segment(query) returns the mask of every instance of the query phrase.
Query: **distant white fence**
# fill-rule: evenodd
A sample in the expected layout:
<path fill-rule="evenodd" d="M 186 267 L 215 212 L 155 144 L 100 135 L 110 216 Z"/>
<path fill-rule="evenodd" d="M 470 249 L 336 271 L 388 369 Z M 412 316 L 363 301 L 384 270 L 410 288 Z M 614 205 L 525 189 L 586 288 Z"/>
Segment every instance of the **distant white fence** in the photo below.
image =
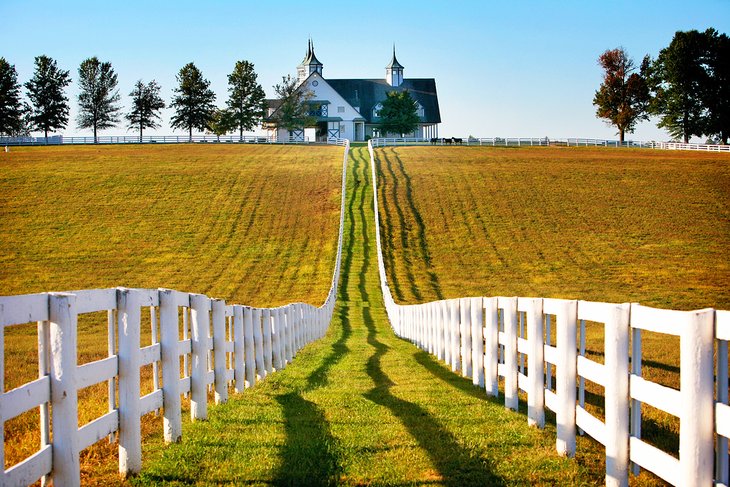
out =
<path fill-rule="evenodd" d="M 555 412 L 557 429 L 556 449 L 560 455 L 575 456 L 576 430 L 580 429 L 606 447 L 606 485 L 628 485 L 630 463 L 650 471 L 671 484 L 685 486 L 711 486 L 714 477 L 718 485 L 728 485 L 728 439 L 730 435 L 730 407 L 728 403 L 728 342 L 730 338 L 730 312 L 710 309 L 689 312 L 655 309 L 635 304 L 616 304 L 537 298 L 498 297 L 460 298 L 407 306 L 396 304 L 389 289 L 382 254 L 373 145 L 369 144 L 374 197 L 376 240 L 381 288 L 389 320 L 397 335 L 409 340 L 451 366 L 452 370 L 472 379 L 474 386 L 484 387 L 487 395 L 498 396 L 498 378 L 504 378 L 505 407 L 517 410 L 519 390 L 527 393 L 528 423 L 543 428 L 546 408 Z M 641 330 L 680 336 L 680 390 L 645 380 L 641 372 Z M 641 406 L 642 402 L 680 418 L 679 459 L 641 440 Z M 585 322 L 601 323 L 605 333 L 604 364 L 587 359 L 585 346 Z M 602 386 L 605 392 L 605 419 L 601 420 L 587 411 L 584 404 L 585 379 Z M 714 352 L 717 357 L 717 378 L 713 372 Z M 550 342 L 555 330 L 556 343 Z"/>
<path fill-rule="evenodd" d="M 163 289 L 106 289 L 0 297 L 0 426 L 28 410 L 40 408 L 41 445 L 36 453 L 8 469 L 0 468 L 0 486 L 25 486 L 42 479 L 44 484 L 51 478 L 56 486 L 80 486 L 79 451 L 116 432 L 119 440 L 119 472 L 125 476 L 141 470 L 141 415 L 164 408 L 164 438 L 166 442 L 178 441 L 181 436 L 181 394 L 189 394 L 192 420 L 207 418 L 207 390 L 212 386 L 216 403 L 226 402 L 230 386 L 240 392 L 290 363 L 300 348 L 324 335 L 330 323 L 335 303 L 341 265 L 347 161 L 350 141 L 339 139 L 331 141 L 344 146 L 341 210 L 336 261 L 330 289 L 323 305 L 317 307 L 299 302 L 276 308 L 258 308 L 231 304 L 202 295 Z M 37 321 L 39 378 L 5 393 L 5 328 Z M 77 320 L 80 315 L 106 311 L 108 321 L 108 358 L 77 365 Z M 78 427 L 78 390 L 103 382 L 109 386 L 109 412 L 82 427 Z M 154 391 L 140 398 L 140 368 L 151 363 L 154 369 Z M 152 343 L 140 349 L 142 310 L 150 313 Z M 0 427 L 0 467 L 5 465 L 4 427 Z M 162 386 L 158 382 L 158 368 L 161 368 Z M 184 364 L 181 376 L 181 356 Z"/>
<path fill-rule="evenodd" d="M 546 137 L 540 138 L 480 138 L 470 137 L 458 138 L 454 137 L 444 138 L 382 138 L 375 138 L 370 141 L 373 147 L 412 145 L 456 145 L 479 146 L 509 146 L 513 147 L 532 146 L 546 146 L 555 145 L 559 146 L 592 147 L 637 148 L 672 150 L 685 150 L 719 152 L 730 152 L 730 145 L 692 144 L 661 142 L 627 141 L 621 142 L 617 140 L 593 139 L 581 138 L 551 139 Z"/>
<path fill-rule="evenodd" d="M 275 137 L 261 136 L 248 136 L 228 135 L 219 137 L 214 135 L 195 135 L 191 138 L 185 135 L 169 135 L 167 136 L 98 136 L 96 141 L 91 137 L 74 137 L 52 136 L 47 140 L 43 137 L 0 137 L 0 146 L 25 146 L 48 145 L 80 145 L 97 144 L 101 145 L 112 144 L 148 144 L 203 143 L 218 143 L 273 144 L 306 144 L 315 142 L 305 138 L 290 137 L 285 140 L 279 140 Z M 345 139 L 335 138 L 328 138 L 326 143 L 342 145 Z"/>

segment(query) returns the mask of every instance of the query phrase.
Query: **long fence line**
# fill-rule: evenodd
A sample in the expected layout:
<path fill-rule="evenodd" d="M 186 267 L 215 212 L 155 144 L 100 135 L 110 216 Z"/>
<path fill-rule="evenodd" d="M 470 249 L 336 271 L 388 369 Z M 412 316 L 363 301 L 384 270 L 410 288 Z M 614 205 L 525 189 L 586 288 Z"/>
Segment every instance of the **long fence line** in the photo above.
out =
<path fill-rule="evenodd" d="M 637 304 L 616 304 L 569 300 L 514 297 L 480 297 L 452 299 L 406 306 L 395 303 L 388 285 L 382 254 L 374 144 L 369 144 L 372 177 L 377 251 L 381 288 L 389 321 L 396 334 L 410 341 L 450 365 L 451 369 L 469 378 L 489 396 L 499 396 L 499 378 L 504 380 L 503 393 L 506 408 L 518 410 L 518 391 L 527 393 L 527 423 L 543 428 L 546 408 L 556 413 L 556 450 L 560 455 L 575 456 L 576 430 L 580 429 L 606 447 L 606 485 L 628 486 L 629 470 L 636 473 L 643 467 L 673 485 L 703 486 L 728 485 L 729 468 L 730 407 L 728 403 L 728 342 L 730 338 L 730 312 L 710 309 L 689 312 L 648 308 Z M 680 336 L 680 389 L 674 389 L 643 379 L 641 369 L 641 330 Z M 680 418 L 679 459 L 641 439 L 641 406 L 642 402 Z M 586 358 L 586 322 L 601 324 L 604 329 L 604 364 Z M 603 386 L 605 393 L 605 419 L 601 420 L 585 408 L 585 380 Z M 713 353 L 717 356 L 717 374 L 715 378 Z"/>
<path fill-rule="evenodd" d="M 175 442 L 181 438 L 181 394 L 189 394 L 191 420 L 207 419 L 208 390 L 213 389 L 215 404 L 226 402 L 230 386 L 240 392 L 290 363 L 302 347 L 324 335 L 330 323 L 335 304 L 341 265 L 349 140 L 337 139 L 332 142 L 343 146 L 342 195 L 336 260 L 330 289 L 323 304 L 317 307 L 301 302 L 275 308 L 259 308 L 231 304 L 203 295 L 164 289 L 134 289 L 118 288 L 0 297 L 0 427 L 0 465 L 5 466 L 4 423 L 27 411 L 38 408 L 40 412 L 40 444 L 37 452 L 8 469 L 0 468 L 0 486 L 25 486 L 41 480 L 44 485 L 51 480 L 58 486 L 80 486 L 80 451 L 114 433 L 119 435 L 119 471 L 124 477 L 141 471 L 141 416 L 163 408 L 164 442 Z M 39 378 L 5 393 L 5 327 L 37 322 Z M 108 358 L 77 365 L 77 322 L 80 315 L 106 311 L 108 324 Z M 109 412 L 78 428 L 78 390 L 104 382 L 108 384 Z M 153 368 L 154 391 L 141 397 L 140 368 L 151 364 Z M 140 343 L 143 310 L 150 312 L 151 344 L 142 348 Z"/>
<path fill-rule="evenodd" d="M 269 144 L 307 144 L 316 142 L 305 137 L 290 137 L 284 140 L 269 136 L 246 135 L 241 137 L 237 135 L 226 135 L 222 136 L 208 135 L 195 135 L 191 137 L 187 135 L 154 135 L 150 136 L 99 136 L 95 139 L 90 136 L 66 137 L 62 136 L 38 137 L 0 137 L 0 146 L 34 146 L 57 145 L 91 145 L 96 144 L 100 145 L 117 144 L 155 144 L 198 143 L 224 143 Z M 326 142 L 332 144 L 344 139 L 329 137 Z"/>
<path fill-rule="evenodd" d="M 512 147 L 543 146 L 597 147 L 632 148 L 642 148 L 668 150 L 685 150 L 719 152 L 730 152 L 730 145 L 696 144 L 689 144 L 668 142 L 640 141 L 625 141 L 598 139 L 576 138 L 551 139 L 546 137 L 540 138 L 482 138 L 470 137 L 458 138 L 454 137 L 446 138 L 382 138 L 375 138 L 370 141 L 374 147 L 413 145 L 456 145 L 479 146 L 508 146 Z"/>

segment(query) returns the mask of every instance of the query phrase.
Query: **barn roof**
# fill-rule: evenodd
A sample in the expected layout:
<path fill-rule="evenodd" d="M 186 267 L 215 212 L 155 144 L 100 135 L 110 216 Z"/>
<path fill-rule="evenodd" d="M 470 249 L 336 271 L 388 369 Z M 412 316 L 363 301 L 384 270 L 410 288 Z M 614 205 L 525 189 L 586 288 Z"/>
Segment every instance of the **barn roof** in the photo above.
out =
<path fill-rule="evenodd" d="M 399 92 L 407 90 L 410 94 L 424 109 L 424 116 L 420 122 L 425 123 L 437 123 L 441 122 L 435 79 L 431 78 L 424 78 L 420 79 L 404 79 L 401 85 L 395 88 L 382 79 L 326 79 L 327 83 L 341 95 L 352 107 L 358 107 L 361 114 L 368 123 L 372 123 L 373 107 L 387 98 L 387 93 L 393 91 Z"/>

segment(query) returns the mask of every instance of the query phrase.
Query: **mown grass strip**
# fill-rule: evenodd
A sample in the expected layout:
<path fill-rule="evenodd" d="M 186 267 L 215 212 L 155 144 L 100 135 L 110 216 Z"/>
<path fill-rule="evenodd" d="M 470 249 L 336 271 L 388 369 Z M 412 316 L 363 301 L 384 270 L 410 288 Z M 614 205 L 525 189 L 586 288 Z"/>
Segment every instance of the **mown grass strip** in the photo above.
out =
<path fill-rule="evenodd" d="M 316 485 L 389 485 L 422 484 L 445 485 L 570 485 L 602 482 L 602 469 L 588 469 L 554 454 L 554 431 L 544 432 L 527 426 L 523 414 L 507 411 L 500 400 L 487 399 L 485 393 L 409 343 L 395 337 L 387 323 L 380 294 L 375 256 L 372 199 L 366 149 L 354 148 L 349 174 L 342 276 L 335 317 L 325 338 L 304 348 L 290 366 L 221 406 L 211 408 L 208 421 L 186 425 L 181 443 L 155 449 L 135 485 L 235 484 Z"/>

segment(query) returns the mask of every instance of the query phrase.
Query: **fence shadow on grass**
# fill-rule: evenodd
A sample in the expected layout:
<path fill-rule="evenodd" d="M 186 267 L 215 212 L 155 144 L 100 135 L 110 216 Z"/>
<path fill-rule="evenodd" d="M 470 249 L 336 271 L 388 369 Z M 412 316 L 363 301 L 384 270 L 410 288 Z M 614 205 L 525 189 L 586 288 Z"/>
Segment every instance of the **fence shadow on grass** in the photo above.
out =
<path fill-rule="evenodd" d="M 363 308 L 363 319 L 368 329 L 368 343 L 376 350 L 369 359 L 366 370 L 376 386 L 365 394 L 366 398 L 389 409 L 394 416 L 401 422 L 430 458 L 443 480 L 443 484 L 448 486 L 481 485 L 499 486 L 506 485 L 502 478 L 493 472 L 485 459 L 473 455 L 461 446 L 454 435 L 442 427 L 436 419 L 420 406 L 393 395 L 390 389 L 394 384 L 387 374 L 382 370 L 381 359 L 391 348 L 377 339 L 378 332 L 368 308 Z"/>
<path fill-rule="evenodd" d="M 280 454 L 282 463 L 275 475 L 272 484 L 277 485 L 336 485 L 339 479 L 340 467 L 337 440 L 332 436 L 323 413 L 316 404 L 303 398 L 297 391 L 276 396 L 276 401 L 281 405 L 285 420 L 286 442 Z"/>

